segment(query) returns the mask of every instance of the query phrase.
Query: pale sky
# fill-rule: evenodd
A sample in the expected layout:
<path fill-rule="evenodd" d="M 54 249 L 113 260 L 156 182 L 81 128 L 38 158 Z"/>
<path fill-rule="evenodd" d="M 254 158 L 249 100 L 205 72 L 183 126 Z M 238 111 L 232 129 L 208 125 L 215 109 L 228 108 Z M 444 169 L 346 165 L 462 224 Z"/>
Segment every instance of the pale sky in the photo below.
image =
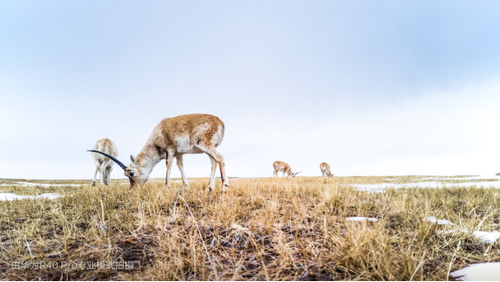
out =
<path fill-rule="evenodd" d="M 119 149 L 119 160 L 129 165 L 129 154 L 138 155 L 153 129 L 163 118 L 192 113 L 208 113 L 220 117 L 226 125 L 225 138 L 218 150 L 225 158 L 228 176 L 259 177 L 272 176 L 272 163 L 276 160 L 288 162 L 293 170 L 307 176 L 320 176 L 320 162 L 329 162 L 335 175 L 419 175 L 493 174 L 500 171 L 500 132 L 497 127 L 500 116 L 500 3 L 496 1 L 124 1 L 12 1 L 0 1 L 0 178 L 59 179 L 91 179 L 95 169 L 90 153 L 85 152 L 101 137 L 111 138 Z M 188 177 L 209 177 L 210 163 L 207 155 L 185 155 L 184 165 Z M 165 162 L 160 162 L 150 177 L 165 177 Z M 115 165 L 111 178 L 124 178 L 123 171 Z M 179 169 L 173 166 L 172 177 L 180 177 Z"/>

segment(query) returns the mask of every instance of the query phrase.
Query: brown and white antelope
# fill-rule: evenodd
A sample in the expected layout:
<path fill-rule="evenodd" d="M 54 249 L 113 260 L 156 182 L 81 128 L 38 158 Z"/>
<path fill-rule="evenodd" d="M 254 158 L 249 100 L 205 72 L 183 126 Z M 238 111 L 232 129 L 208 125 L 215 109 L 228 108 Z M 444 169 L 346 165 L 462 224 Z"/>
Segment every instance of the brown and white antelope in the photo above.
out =
<path fill-rule="evenodd" d="M 278 173 L 279 171 L 283 172 L 283 177 L 285 177 L 285 173 L 289 178 L 292 178 L 296 176 L 296 175 L 301 172 L 293 173 L 291 169 L 291 168 L 287 163 L 280 161 L 275 161 L 273 164 L 274 169 L 273 176 L 274 177 L 278 177 Z"/>
<path fill-rule="evenodd" d="M 320 169 L 322 173 L 323 178 L 324 177 L 328 177 L 329 178 L 333 177 L 333 175 L 330 170 L 330 166 L 325 162 L 322 162 L 320 165 Z"/>
<path fill-rule="evenodd" d="M 100 154 L 93 153 L 93 158 L 96 165 L 96 169 L 93 180 L 92 185 L 93 187 L 96 182 L 97 173 L 100 172 L 100 182 L 105 185 L 109 185 L 113 163 L 111 159 Z M 117 157 L 118 151 L 115 145 L 111 140 L 106 138 L 102 138 L 95 143 L 93 149 L 103 152 L 114 157 Z"/>
<path fill-rule="evenodd" d="M 183 164 L 183 155 L 205 153 L 210 157 L 211 163 L 211 175 L 209 184 L 207 190 L 210 191 L 215 187 L 215 173 L 218 164 L 220 169 L 223 190 L 230 186 L 225 171 L 225 166 L 223 157 L 215 148 L 220 145 L 223 139 L 225 127 L 223 122 L 216 116 L 205 114 L 190 114 L 169 118 L 163 119 L 154 129 L 142 150 L 135 159 L 131 154 L 131 159 L 132 163 L 127 167 L 115 158 L 111 158 L 124 169 L 126 175 L 129 179 L 132 187 L 135 183 L 142 184 L 148 181 L 151 172 L 155 165 L 163 159 L 166 159 L 166 180 L 165 185 L 170 187 L 170 174 L 173 158 L 176 158 L 177 165 L 180 171 L 184 185 L 189 186 L 188 181 L 184 173 Z M 105 155 L 105 153 L 93 150 L 89 150 Z"/>

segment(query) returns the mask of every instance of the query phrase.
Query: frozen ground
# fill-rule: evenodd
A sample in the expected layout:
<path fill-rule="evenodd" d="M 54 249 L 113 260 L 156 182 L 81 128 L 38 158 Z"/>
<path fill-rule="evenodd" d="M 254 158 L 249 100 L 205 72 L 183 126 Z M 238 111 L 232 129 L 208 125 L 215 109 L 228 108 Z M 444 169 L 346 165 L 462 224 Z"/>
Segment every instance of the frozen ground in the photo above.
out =
<path fill-rule="evenodd" d="M 437 233 L 442 234 L 447 234 L 459 232 L 463 232 L 468 233 L 477 238 L 483 243 L 491 244 L 497 242 L 500 237 L 500 232 L 496 231 L 470 231 L 466 229 L 453 229 L 451 230 L 444 231 L 440 230 L 436 231 Z M 456 225 L 447 220 L 442 219 L 438 219 L 435 217 L 427 217 L 422 220 L 438 224 L 439 225 L 448 225 L 453 226 Z M 500 267 L 499 270 L 500 272 Z"/>
<path fill-rule="evenodd" d="M 442 234 L 448 234 L 458 232 L 464 232 L 470 234 L 479 239 L 483 243 L 491 244 L 497 242 L 500 237 L 500 232 L 496 231 L 471 231 L 464 229 L 457 229 L 453 230 L 449 230 L 445 231 L 439 230 L 435 232 Z M 454 226 L 455 224 L 447 220 L 443 219 L 438 219 L 435 217 L 427 217 L 422 220 L 427 221 L 438 225 L 449 226 Z M 365 221 L 376 222 L 379 220 L 375 218 L 363 217 L 350 217 L 345 219 L 346 221 L 365 222 Z M 500 272 L 500 267 L 499 270 Z"/>
<path fill-rule="evenodd" d="M 42 194 L 35 196 L 27 196 L 19 195 L 12 193 L 0 193 L 0 201 L 9 201 L 18 200 L 33 199 L 44 198 L 49 199 L 53 199 L 61 197 L 59 194 L 49 193 Z"/>
<path fill-rule="evenodd" d="M 478 176 L 464 177 L 446 177 L 440 176 L 419 178 L 417 177 L 410 177 L 415 182 L 407 183 L 393 183 L 398 181 L 398 179 L 385 179 L 389 183 L 371 184 L 350 184 L 359 191 L 379 193 L 383 193 L 387 189 L 392 188 L 396 189 L 403 188 L 441 188 L 464 187 L 468 188 L 472 187 L 483 188 L 495 188 L 500 189 L 500 176 L 492 175 L 476 175 Z M 457 182 L 462 181 L 464 182 Z"/>
<path fill-rule="evenodd" d="M 449 177 L 437 176 L 433 177 L 423 178 L 422 179 L 444 180 L 469 180 L 488 179 L 496 179 L 500 180 L 500 176 L 494 175 L 490 175 L 487 174 L 483 175 L 478 175 L 466 177 Z"/>
<path fill-rule="evenodd" d="M 39 186 L 43 187 L 60 186 L 66 186 L 79 187 L 83 185 L 81 184 L 60 184 L 42 183 L 23 182 L 11 182 L 13 183 L 8 183 L 0 184 L 0 186 Z"/>
<path fill-rule="evenodd" d="M 383 189 L 392 188 L 396 189 L 401 188 L 443 188 L 458 187 L 462 187 L 495 188 L 500 188 L 500 182 L 493 182 L 474 182 L 456 183 L 434 182 L 424 182 L 412 183 L 394 184 L 390 183 L 372 184 L 350 184 L 357 188 L 361 191 L 372 191 L 379 192 L 383 190 Z"/>

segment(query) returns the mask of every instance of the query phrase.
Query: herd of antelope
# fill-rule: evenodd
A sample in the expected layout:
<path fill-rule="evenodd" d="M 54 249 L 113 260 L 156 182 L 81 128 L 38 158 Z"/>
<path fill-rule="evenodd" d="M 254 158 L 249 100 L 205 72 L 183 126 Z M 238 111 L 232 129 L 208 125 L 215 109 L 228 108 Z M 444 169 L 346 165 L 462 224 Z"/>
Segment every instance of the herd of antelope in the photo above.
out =
<path fill-rule="evenodd" d="M 225 165 L 223 157 L 216 149 L 223 140 L 225 127 L 223 122 L 216 116 L 205 114 L 191 114 L 164 119 L 156 126 L 143 148 L 136 157 L 130 155 L 131 163 L 128 167 L 117 159 L 118 151 L 114 143 L 106 138 L 98 140 L 89 152 L 93 152 L 93 156 L 96 167 L 92 185 L 95 185 L 97 173 L 100 172 L 100 182 L 105 185 L 109 185 L 113 162 L 117 163 L 124 171 L 125 176 L 129 178 L 131 186 L 147 182 L 153 169 L 162 159 L 166 159 L 166 187 L 171 186 L 170 173 L 174 157 L 181 173 L 183 185 L 190 186 L 184 173 L 183 160 L 183 155 L 204 153 L 209 156 L 211 163 L 211 173 L 210 180 L 207 190 L 211 192 L 215 187 L 215 173 L 218 165 L 220 170 L 223 191 L 230 185 L 225 170 Z M 274 168 L 273 177 L 277 177 L 279 172 L 283 172 L 283 177 L 294 178 L 299 172 L 293 173 L 290 166 L 286 163 L 281 161 L 277 161 L 272 164 Z M 333 177 L 328 163 L 321 163 L 320 167 L 323 177 Z"/>

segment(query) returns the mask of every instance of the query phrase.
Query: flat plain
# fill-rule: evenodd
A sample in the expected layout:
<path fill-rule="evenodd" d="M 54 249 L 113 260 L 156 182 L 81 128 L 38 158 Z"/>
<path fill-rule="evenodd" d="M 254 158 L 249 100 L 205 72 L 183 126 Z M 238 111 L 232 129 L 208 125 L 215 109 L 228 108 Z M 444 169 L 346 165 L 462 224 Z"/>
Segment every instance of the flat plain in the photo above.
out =
<path fill-rule="evenodd" d="M 130 188 L 126 180 L 113 180 L 110 186 L 90 186 L 91 180 L 48 180 L 0 179 L 0 192 L 26 196 L 49 194 L 60 196 L 0 200 L 0 279 L 6 280 L 288 280 L 453 280 L 451 273 L 475 263 L 500 262 L 500 247 L 495 237 L 500 228 L 500 194 L 498 177 L 455 176 L 451 177 L 430 176 L 323 177 L 272 178 L 232 178 L 228 190 L 224 192 L 219 187 L 211 193 L 204 191 L 209 179 L 190 179 L 191 186 L 187 188 L 177 181 L 169 188 L 164 187 L 162 180 L 154 179 L 145 185 Z"/>

